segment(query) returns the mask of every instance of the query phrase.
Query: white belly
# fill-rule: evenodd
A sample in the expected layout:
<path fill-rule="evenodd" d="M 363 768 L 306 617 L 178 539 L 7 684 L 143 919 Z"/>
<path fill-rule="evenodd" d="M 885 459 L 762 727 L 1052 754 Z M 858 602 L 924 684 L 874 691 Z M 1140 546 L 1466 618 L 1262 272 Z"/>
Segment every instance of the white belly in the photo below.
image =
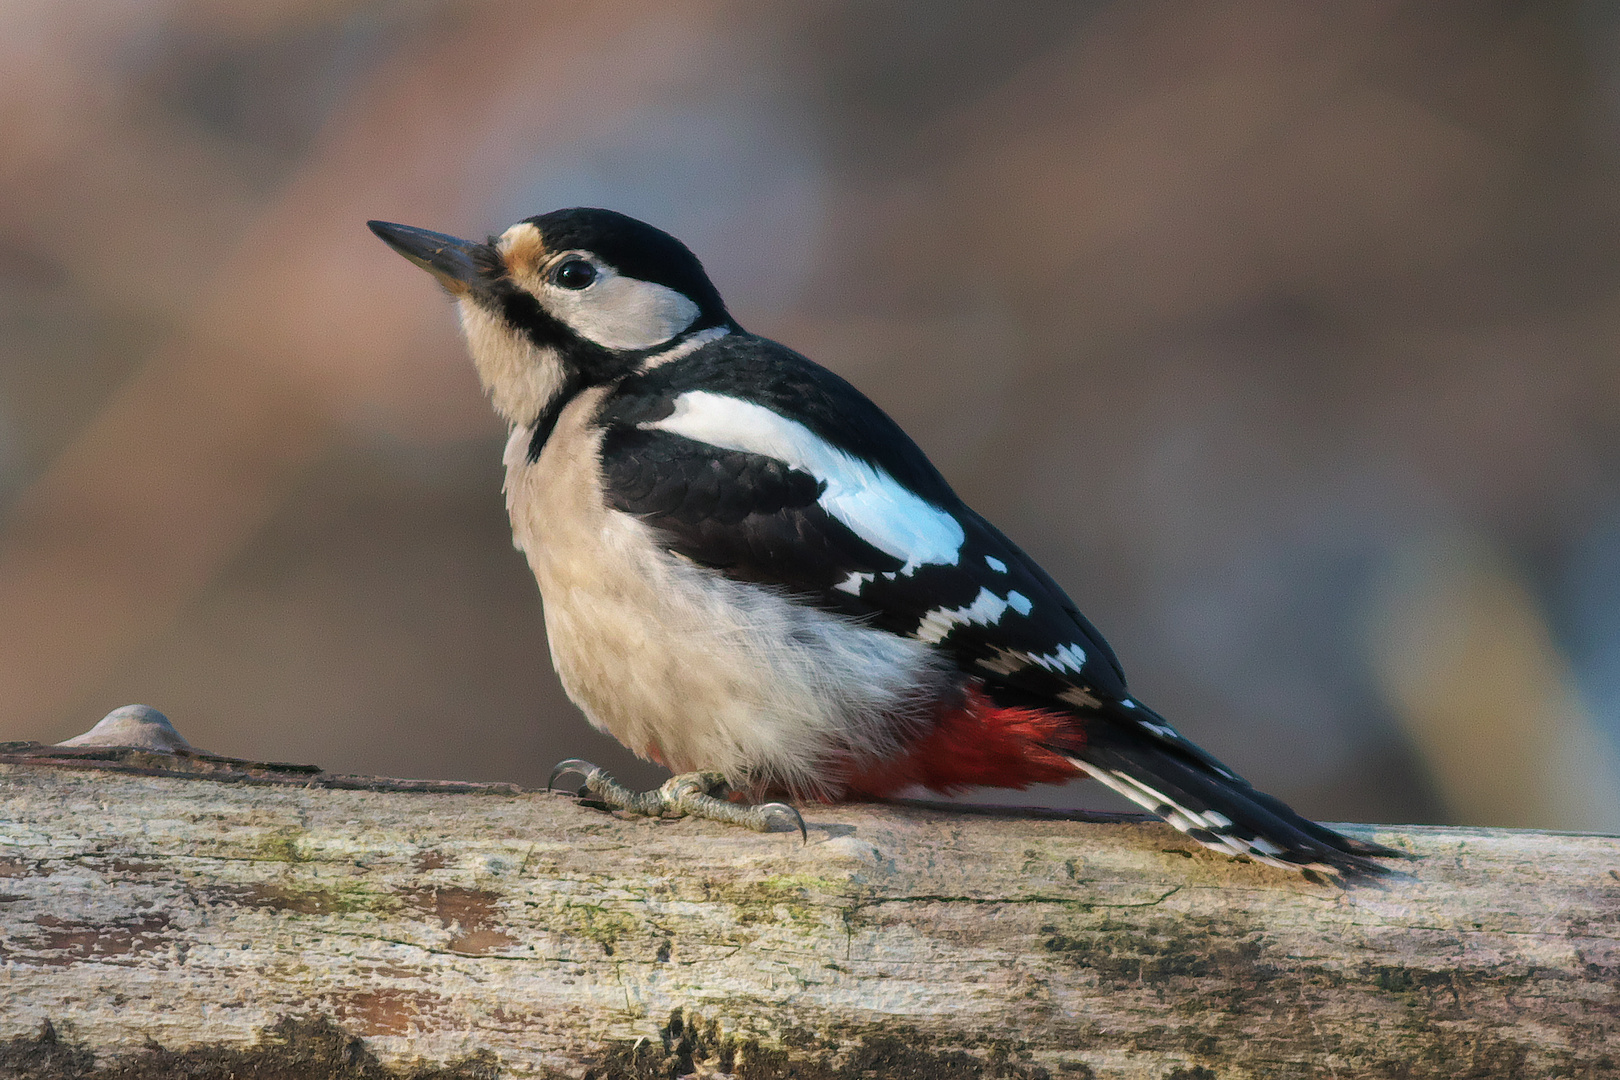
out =
<path fill-rule="evenodd" d="M 595 724 L 642 756 L 655 757 L 677 771 L 717 769 L 735 786 L 780 785 L 799 795 L 835 794 L 840 773 L 889 755 L 927 719 L 929 706 L 947 683 L 938 658 L 927 646 L 784 600 L 767 587 L 724 580 L 659 547 L 651 529 L 633 517 L 605 508 L 597 476 L 598 444 L 586 425 L 605 391 L 585 392 L 566 408 L 538 463 L 527 464 L 524 433 L 516 434 L 507 454 L 507 497 L 516 539 L 525 552 L 541 589 L 552 658 L 566 692 Z"/>

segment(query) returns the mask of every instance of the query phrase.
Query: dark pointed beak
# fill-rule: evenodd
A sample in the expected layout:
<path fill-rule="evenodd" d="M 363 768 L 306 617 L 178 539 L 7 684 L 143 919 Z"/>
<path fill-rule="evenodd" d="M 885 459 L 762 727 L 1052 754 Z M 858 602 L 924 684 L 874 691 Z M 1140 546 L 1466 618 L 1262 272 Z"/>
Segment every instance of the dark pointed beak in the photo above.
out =
<path fill-rule="evenodd" d="M 433 274 L 447 290 L 458 297 L 481 286 L 484 276 L 473 256 L 486 246 L 445 234 L 409 226 L 374 220 L 367 223 L 372 232 L 409 261 Z"/>

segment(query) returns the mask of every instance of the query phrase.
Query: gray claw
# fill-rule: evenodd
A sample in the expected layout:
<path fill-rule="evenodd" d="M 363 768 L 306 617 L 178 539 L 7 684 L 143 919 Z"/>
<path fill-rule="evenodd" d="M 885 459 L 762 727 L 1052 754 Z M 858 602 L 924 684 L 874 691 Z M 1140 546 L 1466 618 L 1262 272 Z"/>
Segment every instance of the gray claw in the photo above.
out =
<path fill-rule="evenodd" d="M 558 763 L 554 768 L 549 778 L 546 790 L 551 791 L 559 777 L 570 772 L 578 774 L 588 782 L 591 775 L 600 771 L 599 767 L 587 761 L 580 759 L 567 759 Z"/>
<path fill-rule="evenodd" d="M 800 812 L 793 806 L 779 802 L 773 802 L 759 805 L 755 808 L 763 820 L 768 821 L 771 816 L 779 814 L 789 816 L 801 833 L 802 843 L 807 844 L 808 840 L 807 828 Z"/>

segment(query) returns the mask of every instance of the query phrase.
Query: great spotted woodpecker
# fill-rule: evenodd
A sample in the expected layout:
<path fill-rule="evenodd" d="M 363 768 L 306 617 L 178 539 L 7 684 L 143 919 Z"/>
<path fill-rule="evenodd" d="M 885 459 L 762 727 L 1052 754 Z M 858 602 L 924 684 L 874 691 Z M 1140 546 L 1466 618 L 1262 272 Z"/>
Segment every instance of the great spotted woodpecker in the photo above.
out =
<path fill-rule="evenodd" d="M 901 427 L 847 382 L 784 346 L 742 330 L 693 254 L 674 237 L 614 211 L 576 207 L 530 218 L 483 243 L 375 220 L 370 229 L 454 295 L 475 365 L 497 412 L 510 424 L 504 489 L 516 539 L 539 583 L 553 661 L 568 694 L 597 728 L 680 774 L 655 793 L 630 793 L 584 762 L 564 762 L 607 804 L 648 813 L 695 813 L 765 829 L 786 806 L 741 807 L 714 794 L 822 800 L 879 797 L 916 785 L 946 793 L 972 786 L 1021 787 L 1091 775 L 1212 849 L 1279 866 L 1350 876 L 1381 871 L 1367 856 L 1392 853 L 1317 825 L 1249 784 L 1130 695 L 1114 652 L 1057 583 L 996 528 L 965 505 Z"/>

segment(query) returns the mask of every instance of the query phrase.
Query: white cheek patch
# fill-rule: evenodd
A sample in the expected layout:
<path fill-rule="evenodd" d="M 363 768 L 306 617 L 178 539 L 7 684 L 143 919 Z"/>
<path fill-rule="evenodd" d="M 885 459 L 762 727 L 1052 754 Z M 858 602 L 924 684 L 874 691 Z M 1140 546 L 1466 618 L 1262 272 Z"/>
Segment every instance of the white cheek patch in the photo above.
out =
<path fill-rule="evenodd" d="M 720 448 L 767 456 L 814 477 L 825 486 L 818 502 L 824 510 L 867 543 L 906 564 L 898 572 L 907 575 L 925 564 L 955 565 L 966 534 L 953 516 L 906 489 L 889 474 L 836 448 L 803 426 L 755 403 L 705 391 L 688 391 L 678 397 L 670 417 L 640 425 L 643 429 L 667 431 Z"/>
<path fill-rule="evenodd" d="M 569 290 L 550 284 L 543 286 L 540 300 L 547 311 L 581 337 L 612 350 L 642 350 L 667 342 L 689 327 L 701 311 L 690 298 L 666 286 L 621 275 L 609 268 L 596 264 L 598 275 L 594 283 L 583 290 Z"/>

